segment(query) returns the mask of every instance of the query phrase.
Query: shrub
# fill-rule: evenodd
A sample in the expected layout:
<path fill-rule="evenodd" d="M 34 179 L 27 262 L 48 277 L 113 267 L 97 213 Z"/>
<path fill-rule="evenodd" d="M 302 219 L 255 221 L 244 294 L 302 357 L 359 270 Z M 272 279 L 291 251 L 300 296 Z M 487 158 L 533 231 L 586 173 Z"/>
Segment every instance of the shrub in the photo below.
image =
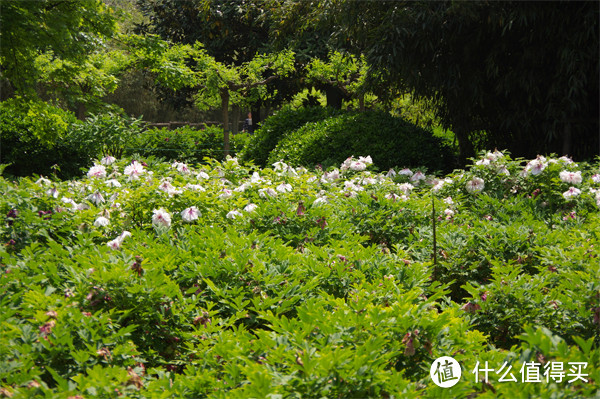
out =
<path fill-rule="evenodd" d="M 310 122 L 316 122 L 338 114 L 342 112 L 331 108 L 316 106 L 296 109 L 290 108 L 284 108 L 264 121 L 262 125 L 249 140 L 240 155 L 241 159 L 247 161 L 252 160 L 257 165 L 262 166 L 266 166 L 269 155 L 279 142 L 283 138 L 295 130 Z"/>
<path fill-rule="evenodd" d="M 98 157 L 101 155 L 109 155 L 119 158 L 123 155 L 126 147 L 130 146 L 134 137 L 142 131 L 141 119 L 129 117 L 122 112 L 117 110 L 89 116 L 84 122 L 75 127 L 71 135 L 73 145 L 82 152 L 86 151 L 93 157 Z"/>
<path fill-rule="evenodd" d="M 150 129 L 139 134 L 135 139 L 128 151 L 130 153 L 136 153 L 146 157 L 151 156 L 160 157 L 169 160 L 177 160 L 183 162 L 200 163 L 206 157 L 217 159 L 223 159 L 224 155 L 223 145 L 224 146 L 223 130 L 219 127 L 210 127 L 200 130 L 193 129 L 189 127 L 184 127 L 171 130 L 165 128 L 159 129 Z M 244 134 L 230 135 L 230 155 L 234 155 L 241 149 L 248 139 L 248 134 Z"/>
<path fill-rule="evenodd" d="M 6 173 L 18 176 L 30 175 L 34 173 L 45 174 L 56 172 L 62 177 L 71 177 L 78 174 L 80 168 L 89 162 L 88 154 L 77 151 L 72 145 L 69 136 L 69 131 L 79 123 L 73 114 L 69 112 L 40 101 L 27 101 L 19 98 L 15 98 L 0 103 L 0 138 L 2 145 L 0 156 L 0 163 L 11 164 L 5 169 Z M 59 165 L 60 169 L 54 168 L 53 165 Z"/>
<path fill-rule="evenodd" d="M 418 127 L 404 120 L 379 111 L 370 111 L 361 113 L 352 112 L 334 116 L 320 121 L 306 124 L 288 135 L 279 142 L 269 157 L 270 163 L 280 160 L 307 166 L 318 164 L 325 166 L 337 165 L 352 155 L 371 155 L 375 165 L 383 169 L 387 169 L 397 166 L 414 167 L 423 166 L 432 171 L 449 170 L 452 166 L 450 151 L 439 138 L 434 137 L 431 132 Z"/>

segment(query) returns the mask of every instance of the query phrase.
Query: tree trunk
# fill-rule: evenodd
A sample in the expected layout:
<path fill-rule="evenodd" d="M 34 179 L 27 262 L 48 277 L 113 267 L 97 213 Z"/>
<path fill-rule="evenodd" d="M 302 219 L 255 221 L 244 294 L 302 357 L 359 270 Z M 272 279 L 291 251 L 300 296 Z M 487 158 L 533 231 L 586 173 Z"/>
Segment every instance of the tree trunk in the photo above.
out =
<path fill-rule="evenodd" d="M 229 90 L 225 88 L 220 90 L 221 102 L 221 107 L 223 124 L 224 140 L 224 158 L 229 154 L 230 147 L 229 132 L 229 117 L 228 113 L 229 103 L 230 93 L 229 95 Z"/>
<path fill-rule="evenodd" d="M 455 128 L 454 131 L 456 137 L 458 141 L 459 149 L 459 166 L 463 168 L 467 165 L 467 158 L 475 156 L 473 145 L 469 139 L 468 134 L 469 133 L 460 128 L 459 129 Z"/>
<path fill-rule="evenodd" d="M 260 104 L 256 104 L 251 108 L 252 118 L 253 129 L 254 133 L 258 129 L 262 119 L 261 118 L 261 108 Z"/>

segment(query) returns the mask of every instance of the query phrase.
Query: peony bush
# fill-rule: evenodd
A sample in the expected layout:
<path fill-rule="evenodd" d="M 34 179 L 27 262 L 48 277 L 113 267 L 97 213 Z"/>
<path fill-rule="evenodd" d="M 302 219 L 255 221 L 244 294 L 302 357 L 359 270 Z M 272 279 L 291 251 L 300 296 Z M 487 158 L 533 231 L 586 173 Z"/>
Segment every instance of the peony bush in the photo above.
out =
<path fill-rule="evenodd" d="M 427 175 L 423 170 L 398 168 L 375 174 L 376 156 L 350 157 L 336 168 L 309 170 L 279 161 L 264 169 L 240 163 L 234 158 L 197 165 L 159 162 L 154 159 L 101 159 L 77 180 L 61 181 L 40 176 L 12 181 L 1 178 L 0 276 L 0 395 L 8 397 L 362 397 L 591 397 L 598 394 L 600 306 L 600 162 L 578 164 L 567 158 L 539 157 L 533 160 L 512 159 L 508 153 L 483 152 L 470 168 L 442 176 Z M 433 360 L 452 355 L 462 366 L 462 379 L 450 389 L 436 386 L 428 373 Z M 512 370 L 515 381 L 501 382 L 502 370 Z M 491 367 L 487 380 L 480 369 Z"/>

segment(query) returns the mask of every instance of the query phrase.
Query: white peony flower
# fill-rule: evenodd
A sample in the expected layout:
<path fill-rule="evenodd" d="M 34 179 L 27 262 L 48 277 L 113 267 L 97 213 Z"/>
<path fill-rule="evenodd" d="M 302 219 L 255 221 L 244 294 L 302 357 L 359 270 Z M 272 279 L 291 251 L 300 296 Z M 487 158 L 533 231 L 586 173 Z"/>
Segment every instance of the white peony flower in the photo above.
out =
<path fill-rule="evenodd" d="M 233 194 L 233 191 L 228 189 L 223 189 L 220 195 L 219 194 L 219 198 L 224 199 L 230 198 Z"/>
<path fill-rule="evenodd" d="M 42 186 L 46 186 L 51 184 L 51 182 L 50 180 L 43 177 L 40 177 L 35 183 L 38 185 Z"/>
<path fill-rule="evenodd" d="M 366 165 L 371 165 L 373 162 L 371 156 L 366 156 L 368 157 L 360 157 L 359 156 L 358 161 L 364 163 Z"/>
<path fill-rule="evenodd" d="M 402 184 L 398 184 L 398 188 L 406 195 L 408 195 L 414 188 L 414 186 L 412 184 L 408 183 L 400 183 Z"/>
<path fill-rule="evenodd" d="M 400 196 L 397 195 L 393 193 L 390 193 L 385 196 L 386 200 L 387 199 L 394 201 L 394 202 L 400 199 Z"/>
<path fill-rule="evenodd" d="M 226 216 L 229 219 L 235 219 L 240 216 L 243 216 L 242 213 L 236 210 L 231 210 L 233 211 L 228 212 Z"/>
<path fill-rule="evenodd" d="M 349 169 L 352 162 L 353 162 L 353 158 L 351 157 L 349 157 L 341 164 L 340 169 L 343 170 L 347 170 Z"/>
<path fill-rule="evenodd" d="M 284 193 L 286 192 L 290 192 L 292 191 L 292 187 L 290 184 L 282 183 L 276 187 L 277 191 Z"/>
<path fill-rule="evenodd" d="M 92 166 L 88 172 L 87 175 L 88 177 L 92 177 L 105 178 L 107 174 L 106 175 L 106 170 L 105 166 L 95 164 L 97 165 Z"/>
<path fill-rule="evenodd" d="M 94 224 L 95 227 L 104 227 L 109 225 L 110 223 L 109 219 L 103 216 L 99 216 L 95 221 Z"/>
<path fill-rule="evenodd" d="M 365 170 L 367 166 L 364 162 L 358 161 L 354 161 L 350 163 L 349 168 L 350 170 L 357 171 L 363 171 Z"/>
<path fill-rule="evenodd" d="M 561 161 L 566 164 L 569 165 L 574 163 L 572 159 L 566 156 L 561 156 L 559 159 L 559 161 Z"/>
<path fill-rule="evenodd" d="M 152 224 L 157 227 L 167 227 L 167 228 L 171 226 L 171 217 L 169 213 L 167 212 L 162 208 L 161 208 L 157 210 L 153 210 Z"/>
<path fill-rule="evenodd" d="M 466 183 L 466 190 L 470 193 L 476 193 L 481 192 L 484 188 L 485 187 L 484 180 L 478 177 L 474 177 L 474 178 Z"/>
<path fill-rule="evenodd" d="M 417 184 L 421 183 L 419 182 L 426 179 L 426 175 L 419 171 L 417 172 L 411 176 L 409 180 L 414 183 Z"/>
<path fill-rule="evenodd" d="M 191 173 L 190 169 L 189 168 L 185 163 L 179 162 L 174 162 L 171 166 L 179 172 L 183 174 L 187 174 Z"/>
<path fill-rule="evenodd" d="M 51 188 L 46 191 L 47 195 L 48 195 L 54 198 L 58 198 L 59 192 L 54 186 L 53 188 Z"/>
<path fill-rule="evenodd" d="M 313 206 L 317 206 L 328 203 L 328 199 L 326 197 L 322 196 L 315 198 L 315 200 L 312 204 Z"/>
<path fill-rule="evenodd" d="M 255 211 L 258 207 L 258 205 L 251 203 L 250 203 L 244 207 L 244 211 L 250 213 Z"/>
<path fill-rule="evenodd" d="M 581 190 L 579 189 L 574 187 L 570 187 L 567 191 L 562 194 L 565 199 L 568 200 L 581 194 Z"/>
<path fill-rule="evenodd" d="M 324 172 L 324 173 L 321 180 L 323 183 L 332 182 L 340 178 L 340 171 L 336 169 L 332 170 L 334 171 L 328 172 Z"/>
<path fill-rule="evenodd" d="M 199 210 L 194 206 L 190 206 L 192 207 L 187 208 L 181 212 L 182 219 L 186 222 L 191 222 L 196 220 L 199 218 L 200 214 Z"/>
<path fill-rule="evenodd" d="M 189 183 L 184 187 L 191 190 L 203 192 L 206 191 L 204 187 L 200 185 L 196 184 L 189 184 Z"/>
<path fill-rule="evenodd" d="M 566 171 L 561 171 L 559 174 L 560 179 L 564 182 L 572 184 L 580 184 L 582 181 L 581 171 L 574 172 Z"/>
<path fill-rule="evenodd" d="M 120 249 L 121 246 L 125 238 L 131 236 L 131 233 L 128 231 L 123 231 L 120 236 L 119 236 L 113 240 L 107 242 L 107 246 L 110 248 L 114 250 Z"/>
<path fill-rule="evenodd" d="M 209 175 L 205 172 L 204 171 L 200 171 L 196 176 L 198 179 L 202 179 L 207 180 L 210 178 Z"/>
<path fill-rule="evenodd" d="M 410 169 L 406 168 L 404 168 L 398 172 L 398 175 L 410 176 L 409 177 L 413 175 L 413 173 Z"/>
<path fill-rule="evenodd" d="M 101 204 L 105 202 L 105 200 L 103 196 L 102 196 L 100 192 L 96 191 L 96 192 L 88 196 L 87 199 L 94 203 L 96 206 L 100 206 Z"/>
<path fill-rule="evenodd" d="M 544 169 L 547 167 L 546 158 L 542 156 L 538 156 L 535 160 L 530 161 L 526 166 L 524 170 L 526 174 L 537 175 L 541 174 Z"/>
<path fill-rule="evenodd" d="M 124 170 L 124 174 L 128 176 L 130 180 L 135 180 L 139 179 L 139 176 L 144 173 L 144 168 L 142 164 L 141 164 L 137 161 L 133 161 L 130 165 L 126 166 Z"/>
<path fill-rule="evenodd" d="M 276 197 L 277 196 L 277 192 L 272 188 L 262 188 L 264 189 L 259 189 L 258 192 L 260 197 L 265 198 L 268 196 L 272 197 Z"/>
<path fill-rule="evenodd" d="M 101 159 L 101 164 L 104 165 L 109 165 L 113 164 L 116 160 L 116 158 L 112 156 L 105 156 L 105 157 Z"/>
<path fill-rule="evenodd" d="M 272 164 L 272 167 L 273 165 L 275 171 L 284 171 L 288 169 L 288 165 L 285 163 L 281 161 L 279 161 Z"/>
<path fill-rule="evenodd" d="M 242 184 L 233 190 L 233 191 L 238 192 L 245 192 L 246 189 L 252 186 L 251 185 L 250 183 L 244 183 Z"/>
<path fill-rule="evenodd" d="M 258 183 L 262 181 L 262 179 L 259 174 L 258 172 L 253 172 L 252 177 L 251 175 L 250 182 L 253 183 Z"/>
<path fill-rule="evenodd" d="M 113 187 L 117 188 L 121 187 L 121 183 L 118 180 L 114 179 L 109 179 L 111 180 L 106 180 L 105 183 L 108 187 Z"/>

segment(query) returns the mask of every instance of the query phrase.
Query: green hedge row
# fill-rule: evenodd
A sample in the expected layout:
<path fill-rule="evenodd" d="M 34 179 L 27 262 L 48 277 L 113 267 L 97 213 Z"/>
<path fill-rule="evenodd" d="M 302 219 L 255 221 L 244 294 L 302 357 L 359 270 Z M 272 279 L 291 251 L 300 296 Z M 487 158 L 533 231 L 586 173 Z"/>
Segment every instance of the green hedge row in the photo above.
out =
<path fill-rule="evenodd" d="M 201 163 L 205 157 L 217 159 L 224 159 L 224 147 L 223 130 L 219 127 L 208 127 L 199 131 L 188 127 L 182 127 L 177 129 L 170 130 L 165 128 L 159 129 L 150 129 L 140 133 L 131 142 L 126 152 L 132 154 L 136 153 L 145 157 L 152 156 L 169 160 L 192 163 Z M 230 136 L 230 155 L 234 155 L 244 146 L 248 139 L 248 134 L 243 133 Z"/>

